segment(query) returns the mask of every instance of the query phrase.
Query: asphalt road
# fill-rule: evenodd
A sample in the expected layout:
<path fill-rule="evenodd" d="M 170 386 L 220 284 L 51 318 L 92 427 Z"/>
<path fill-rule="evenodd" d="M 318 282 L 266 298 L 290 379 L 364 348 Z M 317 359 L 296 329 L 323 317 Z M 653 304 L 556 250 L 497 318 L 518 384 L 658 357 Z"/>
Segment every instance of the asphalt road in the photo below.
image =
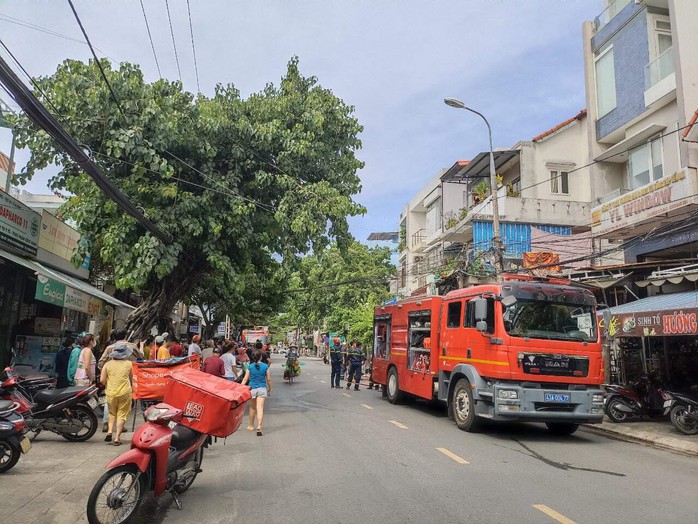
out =
<path fill-rule="evenodd" d="M 304 361 L 302 374 L 292 386 L 282 381 L 280 365 L 272 366 L 274 390 L 267 406 L 263 437 L 245 430 L 246 420 L 238 432 L 206 451 L 202 472 L 182 499 L 184 510 L 178 511 L 168 495 L 144 503 L 136 523 L 228 523 L 232 522 L 341 523 L 475 522 L 480 523 L 698 523 L 698 459 L 580 431 L 572 437 L 551 437 L 541 424 L 491 426 L 479 435 L 460 432 L 442 409 L 419 402 L 394 407 L 375 390 L 329 389 L 329 367 L 317 361 Z M 82 522 L 88 491 L 102 472 L 103 463 L 118 451 L 98 441 L 99 435 L 81 446 L 45 438 L 49 444 L 37 443 L 12 472 L 0 477 L 0 514 L 5 522 Z M 73 466 L 61 478 L 55 469 L 62 462 Z M 50 457 L 51 444 L 71 456 Z M 93 449 L 99 460 L 79 460 L 90 456 Z M 26 503 L 17 503 L 20 496 L 30 497 Z"/>

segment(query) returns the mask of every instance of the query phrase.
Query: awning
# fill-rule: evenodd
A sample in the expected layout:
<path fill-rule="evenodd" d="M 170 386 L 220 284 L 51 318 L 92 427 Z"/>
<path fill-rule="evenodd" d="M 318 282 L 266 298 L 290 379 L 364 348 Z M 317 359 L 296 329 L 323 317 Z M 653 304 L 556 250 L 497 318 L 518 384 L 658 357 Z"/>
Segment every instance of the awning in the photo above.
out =
<path fill-rule="evenodd" d="M 645 280 L 636 281 L 635 284 L 640 287 L 646 287 L 650 285 L 657 286 L 661 286 L 667 283 L 675 284 L 679 284 L 685 280 L 692 282 L 698 282 L 698 272 L 693 272 L 680 275 L 651 278 L 651 277 Z"/>
<path fill-rule="evenodd" d="M 609 335 L 617 337 L 671 336 L 698 335 L 698 291 L 685 292 L 654 296 L 639 300 L 626 304 L 610 308 L 611 320 L 609 327 Z"/>
<path fill-rule="evenodd" d="M 594 159 L 596 161 L 605 161 L 619 163 L 624 163 L 628 161 L 628 150 L 645 143 L 648 139 L 666 129 L 666 126 L 658 124 L 652 124 L 619 142 Z"/>
<path fill-rule="evenodd" d="M 39 275 L 55 280 L 68 287 L 96 298 L 113 305 L 130 309 L 135 309 L 134 307 L 113 297 L 94 287 L 87 283 L 81 281 L 56 270 L 48 268 L 38 262 L 12 254 L 0 249 L 0 257 L 4 258 L 8 260 L 24 267 Z"/>
<path fill-rule="evenodd" d="M 451 182 L 460 183 L 464 182 L 468 179 L 474 179 L 485 178 L 489 179 L 490 175 L 489 159 L 490 151 L 480 153 L 462 169 L 449 169 L 441 178 L 441 182 Z M 506 151 L 493 151 L 495 166 L 495 172 L 500 172 L 501 168 L 511 160 L 519 155 L 519 150 L 508 150 Z"/>
<path fill-rule="evenodd" d="M 632 274 L 632 272 L 626 274 L 622 273 L 617 275 L 604 275 L 593 277 L 580 281 L 581 284 L 587 285 L 602 289 L 606 289 L 620 285 L 628 279 Z"/>

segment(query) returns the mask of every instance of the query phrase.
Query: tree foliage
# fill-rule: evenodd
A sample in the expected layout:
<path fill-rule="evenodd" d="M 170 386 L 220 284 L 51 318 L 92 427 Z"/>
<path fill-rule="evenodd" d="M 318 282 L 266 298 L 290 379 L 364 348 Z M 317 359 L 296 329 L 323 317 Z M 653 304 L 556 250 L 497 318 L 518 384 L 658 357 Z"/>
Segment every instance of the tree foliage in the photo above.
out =
<path fill-rule="evenodd" d="M 370 344 L 372 328 L 374 306 L 388 298 L 389 294 L 387 282 L 396 270 L 390 261 L 391 251 L 387 248 L 379 247 L 371 248 L 354 241 L 343 251 L 336 244 L 321 252 L 313 254 L 299 261 L 298 268 L 291 276 L 289 287 L 289 295 L 286 304 L 287 322 L 304 328 L 309 331 L 323 327 L 329 331 L 345 332 L 351 338 L 356 338 L 366 345 Z"/>
<path fill-rule="evenodd" d="M 351 198 L 361 190 L 356 172 L 363 165 L 354 155 L 361 145 L 357 135 L 362 129 L 353 115 L 353 108 L 322 87 L 314 77 L 303 77 L 294 58 L 278 85 L 268 84 L 263 90 L 244 99 L 233 85 L 218 85 L 212 98 L 184 92 L 180 82 L 159 81 L 147 83 L 137 65 L 123 63 L 114 70 L 106 60 L 101 63 L 125 114 L 121 114 L 94 62 L 64 61 L 52 76 L 38 79 L 59 119 L 78 142 L 88 148 L 106 176 L 174 240 L 164 245 L 118 209 L 53 141 L 24 117 L 17 120 L 15 129 L 17 145 L 31 149 L 31 160 L 19 176 L 23 184 L 39 170 L 55 163 L 60 171 L 49 180 L 52 188 L 73 193 L 62 214 L 75 221 L 89 242 L 84 251 L 91 250 L 93 257 L 113 268 L 116 287 L 138 290 L 146 300 L 129 318 L 130 326 L 142 331 L 167 322 L 174 303 L 185 297 L 210 292 L 212 281 L 223 294 L 237 293 L 248 307 L 255 299 L 246 286 L 262 287 L 278 281 L 280 261 L 288 262 L 301 254 L 321 250 L 333 240 L 344 246 L 350 241 L 346 217 L 365 211 Z"/>

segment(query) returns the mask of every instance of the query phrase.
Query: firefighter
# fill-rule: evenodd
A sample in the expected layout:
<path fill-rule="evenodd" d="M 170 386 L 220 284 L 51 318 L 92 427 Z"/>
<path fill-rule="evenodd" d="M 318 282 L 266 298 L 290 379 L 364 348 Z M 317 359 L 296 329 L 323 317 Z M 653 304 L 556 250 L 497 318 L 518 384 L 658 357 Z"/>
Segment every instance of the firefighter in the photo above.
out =
<path fill-rule="evenodd" d="M 364 350 L 360 346 L 358 342 L 355 340 L 352 341 L 350 349 L 348 350 L 349 370 L 349 375 L 347 381 L 347 389 L 349 389 L 351 385 L 352 379 L 354 379 L 354 390 L 358 391 L 361 376 L 362 366 L 366 358 Z"/>
<path fill-rule="evenodd" d="M 331 388 L 340 388 L 340 374 L 342 365 L 343 357 L 343 353 L 339 343 L 339 339 L 334 339 L 334 343 L 330 349 L 331 371 Z"/>

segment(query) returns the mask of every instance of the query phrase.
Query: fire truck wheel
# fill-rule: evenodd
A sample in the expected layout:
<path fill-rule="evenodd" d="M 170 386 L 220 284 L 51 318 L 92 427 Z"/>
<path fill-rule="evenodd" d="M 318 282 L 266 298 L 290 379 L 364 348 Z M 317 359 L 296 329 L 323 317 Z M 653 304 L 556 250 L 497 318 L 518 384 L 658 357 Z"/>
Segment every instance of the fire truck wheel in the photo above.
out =
<path fill-rule="evenodd" d="M 388 401 L 392 404 L 398 404 L 402 402 L 404 396 L 402 392 L 400 391 L 399 386 L 398 373 L 394 367 L 390 369 L 388 374 L 387 385 L 386 385 Z"/>
<path fill-rule="evenodd" d="M 480 420 L 475 413 L 475 407 L 471 385 L 467 379 L 461 378 L 456 384 L 451 399 L 451 403 L 453 407 L 453 413 L 455 422 L 459 429 L 469 432 L 477 432 L 480 428 Z"/>
<path fill-rule="evenodd" d="M 549 432 L 554 435 L 561 436 L 567 436 L 571 435 L 577 431 L 579 424 L 569 423 L 546 423 Z"/>

